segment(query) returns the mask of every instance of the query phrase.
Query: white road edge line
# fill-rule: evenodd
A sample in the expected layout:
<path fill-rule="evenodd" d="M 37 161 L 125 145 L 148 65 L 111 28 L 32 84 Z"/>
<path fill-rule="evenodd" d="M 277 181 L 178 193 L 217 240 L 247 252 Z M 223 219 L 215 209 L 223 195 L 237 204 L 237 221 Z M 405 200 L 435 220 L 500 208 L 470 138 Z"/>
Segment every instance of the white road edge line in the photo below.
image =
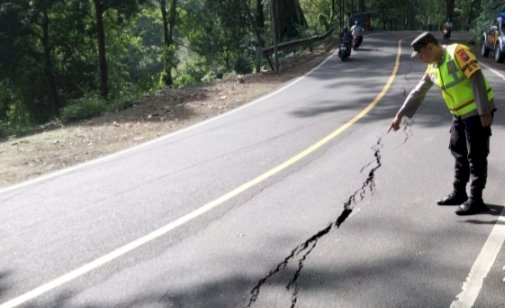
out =
<path fill-rule="evenodd" d="M 196 218 L 255 185 L 260 182 L 283 170 L 327 143 L 363 117 L 374 108 L 386 93 L 396 77 L 400 62 L 400 58 L 402 50 L 400 40 L 398 46 L 395 63 L 393 71 L 381 92 L 377 95 L 371 103 L 350 120 L 338 128 L 330 134 L 303 151 L 270 170 L 214 200 L 166 225 L 159 228 L 144 236 L 122 246 L 84 265 L 58 277 L 46 283 L 12 299 L 0 304 L 0 308 L 12 308 L 21 305 L 85 274 L 119 257 L 164 235 L 170 231 Z M 286 86 L 273 93 L 277 93 L 300 80 L 314 71 L 335 55 L 337 50 L 318 66 L 303 76 Z"/>
<path fill-rule="evenodd" d="M 489 66 L 483 63 L 479 63 L 480 65 L 485 67 L 487 69 L 494 73 L 494 74 L 500 78 L 505 81 L 505 76 L 501 74 L 501 73 Z"/>
<path fill-rule="evenodd" d="M 451 303 L 450 307 L 455 308 L 472 307 L 474 304 L 482 288 L 484 280 L 487 276 L 498 255 L 505 240 L 505 209 L 503 209 L 486 241 L 473 265 L 467 278 L 462 287 L 462 291 L 457 295 L 455 300 Z M 502 74 L 485 64 L 481 63 L 481 65 L 488 69 L 496 75 L 505 81 L 505 77 Z"/>
<path fill-rule="evenodd" d="M 292 81 L 286 85 L 274 91 L 235 109 L 229 111 L 217 116 L 168 134 L 129 148 L 85 162 L 73 166 L 49 173 L 33 179 L 0 189 L 0 194 L 8 192 L 20 188 L 65 174 L 84 167 L 102 162 L 130 152 L 138 150 L 165 139 L 171 138 L 185 132 L 199 127 L 227 116 L 258 103 L 271 97 L 276 95 L 299 82 L 301 80 L 309 75 L 332 58 L 338 51 L 337 49 L 335 52 L 330 55 L 317 66 L 302 76 Z"/>
<path fill-rule="evenodd" d="M 255 181 L 259 181 L 265 178 L 276 172 L 276 169 L 285 168 L 282 163 L 281 165 L 246 183 L 216 199 L 168 224 L 114 250 L 90 262 L 40 286 L 12 299 L 0 304 L 0 308 L 12 308 L 23 304 L 64 284 L 73 280 L 133 250 L 158 238 L 159 237 L 207 212 L 222 203 L 243 191 L 255 185 Z M 241 107 L 219 116 L 189 127 L 180 131 L 161 137 L 133 148 L 129 149 L 86 163 L 47 175 L 0 191 L 0 194 L 10 190 L 24 186 L 80 168 L 84 166 L 102 161 L 130 151 L 144 147 L 157 141 L 196 127 L 230 114 L 274 95 L 293 85 L 309 75 L 336 55 L 337 51 L 335 51 L 317 66 L 304 75 L 272 93 Z M 285 163 L 284 165 L 290 165 Z"/>
<path fill-rule="evenodd" d="M 472 307 L 474 304 L 482 288 L 484 280 L 487 276 L 498 255 L 505 240 L 505 209 L 503 209 L 498 219 L 482 249 L 473 265 L 467 278 L 462 287 L 461 293 L 457 295 L 455 300 L 451 303 L 450 307 L 455 308 Z"/>

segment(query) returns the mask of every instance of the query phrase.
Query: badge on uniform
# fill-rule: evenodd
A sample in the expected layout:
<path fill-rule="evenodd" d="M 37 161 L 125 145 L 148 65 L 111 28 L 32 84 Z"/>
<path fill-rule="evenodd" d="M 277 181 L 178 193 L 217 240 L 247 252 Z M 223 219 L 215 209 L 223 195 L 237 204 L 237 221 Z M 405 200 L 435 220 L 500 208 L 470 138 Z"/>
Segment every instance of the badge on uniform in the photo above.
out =
<path fill-rule="evenodd" d="M 457 51 L 457 55 L 460 57 L 462 61 L 466 62 L 470 60 L 470 57 L 469 56 L 464 49 L 461 49 Z"/>

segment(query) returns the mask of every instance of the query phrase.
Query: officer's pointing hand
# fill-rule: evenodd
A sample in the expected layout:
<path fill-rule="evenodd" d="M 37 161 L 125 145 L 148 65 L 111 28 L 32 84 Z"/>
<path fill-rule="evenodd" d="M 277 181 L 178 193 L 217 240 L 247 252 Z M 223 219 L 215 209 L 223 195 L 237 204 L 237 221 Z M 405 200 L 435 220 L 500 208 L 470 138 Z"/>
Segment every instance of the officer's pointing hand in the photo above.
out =
<path fill-rule="evenodd" d="M 396 131 L 400 128 L 400 127 L 402 116 L 397 114 L 391 123 L 391 124 L 388 130 L 388 134 L 391 130 Z"/>

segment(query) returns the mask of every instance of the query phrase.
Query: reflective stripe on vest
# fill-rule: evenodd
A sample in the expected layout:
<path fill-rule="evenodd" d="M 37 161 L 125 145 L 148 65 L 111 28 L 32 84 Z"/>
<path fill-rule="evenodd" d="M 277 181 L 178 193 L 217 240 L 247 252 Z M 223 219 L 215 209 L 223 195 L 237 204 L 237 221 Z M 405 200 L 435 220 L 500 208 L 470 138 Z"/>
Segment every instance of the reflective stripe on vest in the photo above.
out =
<path fill-rule="evenodd" d="M 445 50 L 443 63 L 439 66 L 436 64 L 432 64 L 428 65 L 428 73 L 433 83 L 441 88 L 444 100 L 448 108 L 453 115 L 462 116 L 476 110 L 477 106 L 476 105 L 471 82 L 464 74 L 458 63 L 455 59 L 455 51 L 459 44 L 453 44 L 448 46 Z M 488 95 L 488 99 L 492 99 L 494 94 L 487 79 L 484 77 Z M 461 44 L 460 47 L 465 48 Z"/>

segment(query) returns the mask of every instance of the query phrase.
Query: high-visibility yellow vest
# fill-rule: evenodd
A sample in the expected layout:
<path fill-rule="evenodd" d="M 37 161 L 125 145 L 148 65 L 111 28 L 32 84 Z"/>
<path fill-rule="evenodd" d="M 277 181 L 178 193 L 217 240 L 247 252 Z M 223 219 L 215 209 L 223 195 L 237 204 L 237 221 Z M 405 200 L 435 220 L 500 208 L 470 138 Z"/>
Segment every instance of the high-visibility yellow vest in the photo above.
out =
<path fill-rule="evenodd" d="M 443 63 L 439 66 L 438 64 L 429 64 L 427 71 L 433 83 L 441 89 L 444 100 L 450 112 L 456 116 L 463 116 L 477 109 L 472 88 L 472 84 L 469 78 L 465 75 L 465 71 L 470 75 L 475 71 L 481 68 L 471 52 L 467 53 L 468 47 L 458 44 L 453 44 L 446 47 Z M 489 100 L 495 97 L 491 88 L 488 80 L 484 77 Z M 464 64 L 463 69 L 455 58 L 457 51 Z"/>

